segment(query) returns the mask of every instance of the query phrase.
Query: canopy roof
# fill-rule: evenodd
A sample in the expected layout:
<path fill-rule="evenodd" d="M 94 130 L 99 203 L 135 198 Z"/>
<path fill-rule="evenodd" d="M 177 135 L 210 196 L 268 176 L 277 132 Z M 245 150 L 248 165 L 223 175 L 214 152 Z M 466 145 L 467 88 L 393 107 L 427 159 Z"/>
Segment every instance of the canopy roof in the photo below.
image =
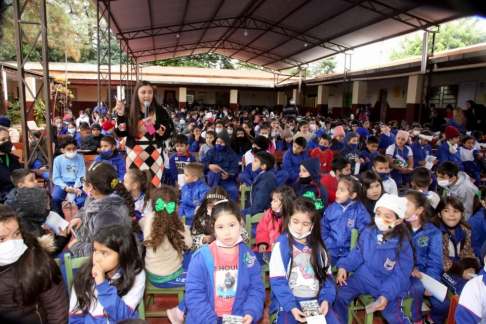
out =
<path fill-rule="evenodd" d="M 124 40 L 128 45 L 127 51 L 131 58 L 138 58 L 140 62 L 145 62 L 202 53 L 215 53 L 276 70 L 288 69 L 329 57 L 362 46 L 434 26 L 447 21 L 459 18 L 464 15 L 452 10 L 428 6 L 425 1 L 395 0 L 119 0 L 110 2 L 111 28 L 119 40 Z M 100 1 L 105 17 L 109 14 L 104 3 Z"/>

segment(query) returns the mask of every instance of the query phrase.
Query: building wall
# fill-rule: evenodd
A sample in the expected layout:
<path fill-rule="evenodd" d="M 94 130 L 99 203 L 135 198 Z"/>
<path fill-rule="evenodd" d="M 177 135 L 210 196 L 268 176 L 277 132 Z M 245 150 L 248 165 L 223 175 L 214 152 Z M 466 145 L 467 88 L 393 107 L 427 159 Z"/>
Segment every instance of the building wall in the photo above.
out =
<path fill-rule="evenodd" d="M 486 104 L 486 68 L 482 68 L 478 69 L 469 69 L 465 70 L 449 71 L 438 73 L 434 73 L 432 77 L 432 86 L 440 86 L 453 85 L 458 84 L 462 82 L 477 81 L 476 90 L 476 94 L 475 98 L 470 98 L 477 103 Z"/>

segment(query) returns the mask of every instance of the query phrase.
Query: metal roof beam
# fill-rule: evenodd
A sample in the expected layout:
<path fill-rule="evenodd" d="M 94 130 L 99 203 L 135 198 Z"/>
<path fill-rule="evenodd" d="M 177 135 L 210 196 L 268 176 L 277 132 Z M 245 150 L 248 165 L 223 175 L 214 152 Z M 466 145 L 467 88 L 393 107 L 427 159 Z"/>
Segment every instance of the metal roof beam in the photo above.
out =
<path fill-rule="evenodd" d="M 212 17 L 211 20 L 214 20 L 219 12 L 223 5 L 225 0 L 221 0 L 219 4 L 214 12 Z M 197 43 L 201 42 L 206 34 L 207 30 L 208 29 L 205 29 L 199 39 Z M 194 49 L 191 53 L 192 56 L 194 53 Z"/>
<path fill-rule="evenodd" d="M 180 36 L 179 34 L 179 33 L 184 25 L 184 24 L 186 17 L 187 12 L 190 0 L 186 0 L 186 4 L 184 10 L 182 18 L 182 22 L 181 27 L 180 27 L 178 32 L 177 35 L 179 35 L 177 38 L 176 43 L 176 47 L 179 44 Z M 173 58 L 175 58 L 175 54 L 174 52 Z M 154 43 L 154 47 L 155 49 L 155 45 Z"/>

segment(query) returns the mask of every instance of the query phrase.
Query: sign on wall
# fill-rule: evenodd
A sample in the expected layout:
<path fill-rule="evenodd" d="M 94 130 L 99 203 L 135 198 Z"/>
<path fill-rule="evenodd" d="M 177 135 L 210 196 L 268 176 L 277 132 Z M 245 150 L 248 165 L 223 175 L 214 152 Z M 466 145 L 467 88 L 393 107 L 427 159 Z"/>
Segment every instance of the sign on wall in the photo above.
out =
<path fill-rule="evenodd" d="M 457 107 L 459 107 L 463 109 L 467 109 L 466 105 L 466 101 L 469 100 L 474 100 L 476 99 L 476 95 L 477 81 L 472 81 L 468 82 L 463 82 L 459 83 L 459 90 L 458 94 Z"/>

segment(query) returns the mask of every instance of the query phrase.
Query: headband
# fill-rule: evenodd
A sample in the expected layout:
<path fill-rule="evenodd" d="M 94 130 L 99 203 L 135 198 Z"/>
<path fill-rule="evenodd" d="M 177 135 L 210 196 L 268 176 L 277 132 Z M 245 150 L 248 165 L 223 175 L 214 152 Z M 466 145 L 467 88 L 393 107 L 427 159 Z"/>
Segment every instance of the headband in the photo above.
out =
<path fill-rule="evenodd" d="M 420 138 L 424 139 L 430 141 L 428 142 L 432 141 L 433 137 L 434 136 L 429 136 L 421 134 L 420 133 L 419 138 Z"/>
<path fill-rule="evenodd" d="M 208 195 L 207 199 L 215 199 L 226 200 L 226 197 L 222 195 L 218 194 L 212 194 Z"/>
<path fill-rule="evenodd" d="M 218 204 L 225 202 L 229 202 L 229 200 L 228 199 L 224 199 L 222 200 L 221 200 L 217 202 L 213 205 L 213 207 L 217 205 Z"/>

